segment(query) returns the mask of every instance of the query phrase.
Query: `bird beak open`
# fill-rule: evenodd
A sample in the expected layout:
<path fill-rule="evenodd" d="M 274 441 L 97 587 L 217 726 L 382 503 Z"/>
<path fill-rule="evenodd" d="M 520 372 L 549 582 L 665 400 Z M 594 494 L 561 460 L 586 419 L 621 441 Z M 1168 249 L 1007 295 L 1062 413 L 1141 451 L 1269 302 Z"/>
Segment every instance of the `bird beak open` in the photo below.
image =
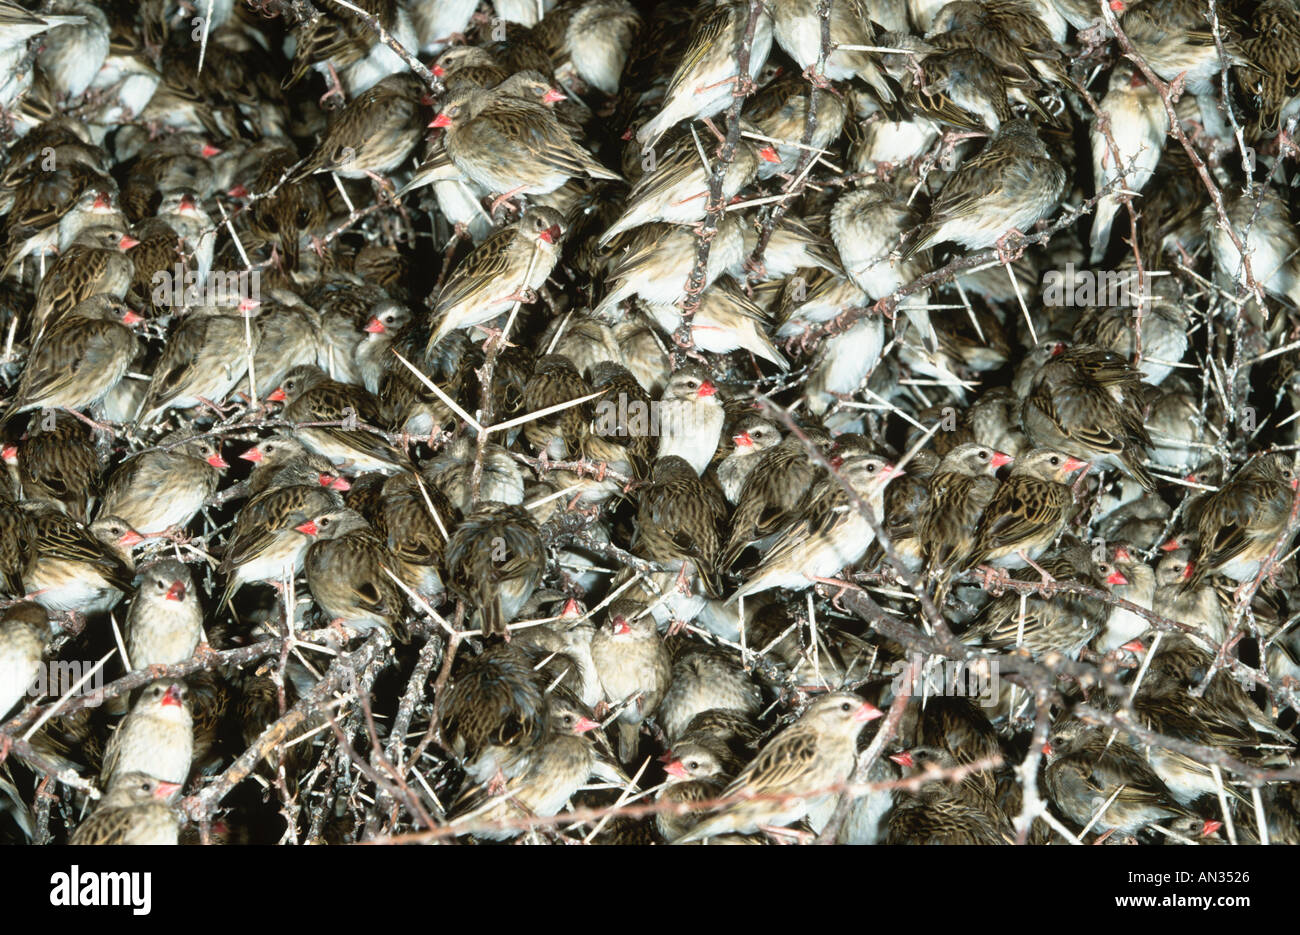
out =
<path fill-rule="evenodd" d="M 368 333 L 372 333 L 377 334 L 386 332 L 386 329 L 382 322 L 376 317 L 372 317 L 366 324 L 363 330 Z"/>
<path fill-rule="evenodd" d="M 697 391 L 697 396 L 701 398 L 714 395 L 716 394 L 717 390 L 716 386 L 711 381 L 705 380 L 700 385 Z"/>
<path fill-rule="evenodd" d="M 883 716 L 883 712 L 870 703 L 865 702 L 854 712 L 853 719 L 856 722 L 868 722 Z"/>
<path fill-rule="evenodd" d="M 550 244 L 555 244 L 561 235 L 561 230 L 558 224 L 552 225 L 544 231 L 539 234 L 540 239 Z"/>
<path fill-rule="evenodd" d="M 287 398 L 282 387 L 279 387 L 267 397 L 267 400 L 271 402 L 282 402 Z"/>
<path fill-rule="evenodd" d="M 135 530 L 129 530 L 122 535 L 118 541 L 119 545 L 124 548 L 129 548 L 143 541 L 143 536 Z"/>
<path fill-rule="evenodd" d="M 754 443 L 748 432 L 743 432 L 733 437 L 733 442 L 738 447 L 752 447 Z"/>
<path fill-rule="evenodd" d="M 261 462 L 264 456 L 259 447 L 254 446 L 238 456 L 242 459 L 255 463 Z"/>
<path fill-rule="evenodd" d="M 906 751 L 889 756 L 889 760 L 904 768 L 910 768 L 914 766 L 914 762 L 909 752 Z"/>
<path fill-rule="evenodd" d="M 780 163 L 780 158 L 775 149 L 771 146 L 767 146 L 759 150 L 759 157 L 764 161 L 770 163 Z"/>
<path fill-rule="evenodd" d="M 452 125 L 452 119 L 445 113 L 439 113 L 428 125 L 429 128 L 445 128 Z"/>
<path fill-rule="evenodd" d="M 124 234 L 118 243 L 121 250 L 128 250 L 140 243 L 140 241 L 129 234 Z"/>
<path fill-rule="evenodd" d="M 184 582 L 179 580 L 173 582 L 167 591 L 164 596 L 166 600 L 178 601 L 183 601 L 186 595 L 186 587 Z"/>
<path fill-rule="evenodd" d="M 541 102 L 544 104 L 550 104 L 562 101 L 567 100 L 567 95 L 555 88 L 549 88 L 542 97 Z"/>
<path fill-rule="evenodd" d="M 684 779 L 690 778 L 684 764 L 679 760 L 674 760 L 665 766 L 665 770 L 668 775 Z"/>
<path fill-rule="evenodd" d="M 309 520 L 293 528 L 304 535 L 312 536 L 316 536 L 319 531 L 315 521 Z"/>
<path fill-rule="evenodd" d="M 230 467 L 229 463 L 224 460 L 220 453 L 216 453 L 206 459 L 207 461 L 212 467 L 220 469 L 226 469 Z"/>
<path fill-rule="evenodd" d="M 1122 573 L 1115 569 L 1106 579 L 1106 583 L 1110 585 L 1126 585 L 1129 583 L 1127 578 Z"/>
<path fill-rule="evenodd" d="M 1005 453 L 995 451 L 990 462 L 991 467 L 995 469 L 1014 461 L 1014 457 Z"/>
<path fill-rule="evenodd" d="M 100 191 L 97 196 L 91 210 L 102 211 L 108 211 L 111 207 L 111 197 L 108 193 Z"/>
<path fill-rule="evenodd" d="M 181 691 L 180 686 L 172 683 L 168 688 L 161 702 L 163 706 L 173 706 L 182 707 L 182 702 Z"/>
<path fill-rule="evenodd" d="M 575 734 L 581 734 L 600 727 L 599 722 L 582 716 L 575 724 L 573 729 Z"/>

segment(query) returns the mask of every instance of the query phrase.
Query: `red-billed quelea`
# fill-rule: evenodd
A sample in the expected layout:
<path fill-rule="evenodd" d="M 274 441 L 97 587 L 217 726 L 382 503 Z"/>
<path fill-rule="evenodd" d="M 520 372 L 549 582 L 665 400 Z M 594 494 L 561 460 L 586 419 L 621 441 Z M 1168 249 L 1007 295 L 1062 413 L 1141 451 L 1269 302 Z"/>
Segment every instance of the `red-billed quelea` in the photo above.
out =
<path fill-rule="evenodd" d="M 169 782 L 184 783 L 190 772 L 194 740 L 194 732 L 189 693 L 183 682 L 172 679 L 155 681 L 144 688 L 131 710 L 107 742 L 100 780 L 110 786 L 122 775 L 138 772 Z"/>
<path fill-rule="evenodd" d="M 112 609 L 130 590 L 134 567 L 129 550 L 143 538 L 121 519 L 103 514 L 87 528 L 53 507 L 38 501 L 26 501 L 19 506 L 27 513 L 33 533 L 33 556 L 22 573 L 23 586 L 34 601 L 51 610 L 91 615 Z"/>
<path fill-rule="evenodd" d="M 447 547 L 446 560 L 450 586 L 463 596 L 473 610 L 472 625 L 482 629 L 484 636 L 508 636 L 507 627 L 531 597 L 542 575 L 546 555 L 537 526 L 522 507 L 485 500 L 468 514 L 452 535 Z"/>
<path fill-rule="evenodd" d="M 68 843 L 74 845 L 174 845 L 178 843 L 180 818 L 168 803 L 182 785 L 178 782 L 167 782 L 142 771 L 120 772 L 109 786 L 94 811 L 77 826 Z"/>
<path fill-rule="evenodd" d="M 658 710 L 671 677 L 671 661 L 653 617 L 648 614 L 638 617 L 636 605 L 617 602 L 610 607 L 606 622 L 592 635 L 591 652 L 607 702 L 612 706 L 624 705 L 617 718 L 619 741 L 619 758 L 626 764 L 631 763 L 637 752 L 640 725 Z"/>
<path fill-rule="evenodd" d="M 172 665 L 189 659 L 204 639 L 202 606 L 189 567 L 173 559 L 165 559 L 144 569 L 126 620 L 127 653 L 133 670 L 156 665 Z"/>
<path fill-rule="evenodd" d="M 659 458 L 674 456 L 684 459 L 698 475 L 703 473 L 717 449 L 725 419 L 725 412 L 716 385 L 703 368 L 694 364 L 688 364 L 672 374 L 657 407 L 660 437 L 657 454 Z"/>
<path fill-rule="evenodd" d="M 815 698 L 799 720 L 772 739 L 721 794 L 722 799 L 736 799 L 671 843 L 684 844 L 721 834 L 754 832 L 763 828 L 781 828 L 806 817 L 819 817 L 824 824 L 838 797 L 834 787 L 848 780 L 856 763 L 856 739 L 867 723 L 883 713 L 856 695 L 838 692 Z"/>
<path fill-rule="evenodd" d="M 31 602 L 21 602 L 6 609 L 0 617 L 0 719 L 4 718 L 25 695 L 37 676 L 46 642 L 51 633 L 46 608 Z"/>
<path fill-rule="evenodd" d="M 396 561 L 361 515 L 352 510 L 344 509 L 313 518 L 309 523 L 316 530 L 304 561 L 307 584 L 313 598 L 330 621 L 338 621 L 355 630 L 385 629 L 404 641 L 409 637 L 405 624 L 406 602 L 402 590 L 389 574 L 394 571 Z"/>
<path fill-rule="evenodd" d="M 1034 449 L 1016 459 L 1006 480 L 1002 483 L 984 511 L 975 532 L 974 542 L 963 563 L 968 567 L 984 563 L 1006 567 L 1020 567 L 1044 552 L 1065 527 L 1074 508 L 1073 494 L 1064 481 L 1069 475 L 1083 467 L 1085 463 L 1060 452 L 1047 449 Z"/>
<path fill-rule="evenodd" d="M 184 528 L 216 491 L 223 473 L 230 466 L 221 455 L 218 438 L 180 435 L 166 436 L 159 446 L 136 454 L 122 463 L 107 481 L 101 507 L 101 513 L 119 516 L 144 536 Z"/>

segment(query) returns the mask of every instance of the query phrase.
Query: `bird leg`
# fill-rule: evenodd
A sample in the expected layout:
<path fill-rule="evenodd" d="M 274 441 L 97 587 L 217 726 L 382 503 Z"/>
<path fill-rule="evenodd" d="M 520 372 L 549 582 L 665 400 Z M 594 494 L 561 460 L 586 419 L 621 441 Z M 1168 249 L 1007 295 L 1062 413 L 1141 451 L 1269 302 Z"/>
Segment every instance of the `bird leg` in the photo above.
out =
<path fill-rule="evenodd" d="M 996 240 L 995 245 L 1001 265 L 1006 266 L 1019 260 L 1024 254 L 1026 247 L 1023 243 L 1018 245 L 1012 253 L 1007 243 L 1013 239 L 1023 239 L 1026 235 L 1016 228 L 1011 228 Z"/>
<path fill-rule="evenodd" d="M 825 577 L 813 576 L 812 580 L 817 583 L 834 587 L 838 589 L 831 599 L 832 606 L 841 612 L 850 613 L 839 601 L 848 590 L 862 591 L 863 589 L 855 583 L 832 577 Z"/>
<path fill-rule="evenodd" d="M 702 121 L 705 125 L 713 134 L 717 140 L 720 146 L 724 145 L 726 140 L 725 135 L 721 133 L 713 123 L 711 119 L 703 116 Z M 720 150 L 715 153 L 715 158 L 720 157 Z"/>
<path fill-rule="evenodd" d="M 1073 494 L 1076 498 L 1081 491 L 1083 483 L 1091 468 L 1091 463 L 1087 463 L 1070 488 Z"/>
<path fill-rule="evenodd" d="M 499 195 L 492 201 L 488 211 L 489 216 L 495 215 L 498 208 L 509 202 L 525 188 L 525 185 L 520 185 L 513 189 Z"/>
<path fill-rule="evenodd" d="M 1009 573 L 1004 569 L 989 565 L 979 566 L 982 587 L 995 596 L 999 595 L 1005 588 L 1010 579 Z"/>
<path fill-rule="evenodd" d="M 675 582 L 677 590 L 681 593 L 690 596 L 693 592 L 688 574 L 688 563 L 683 559 L 681 568 Z"/>
<path fill-rule="evenodd" d="M 517 302 L 521 304 L 532 304 L 538 301 L 539 297 L 537 291 L 529 287 L 524 287 L 523 289 L 497 299 L 498 302 Z"/>
<path fill-rule="evenodd" d="M 819 90 L 828 91 L 842 97 L 829 81 L 824 76 L 815 70 L 815 63 L 802 70 L 802 77 L 806 80 L 808 80 L 813 87 Z"/>
<path fill-rule="evenodd" d="M 1051 584 L 1055 583 L 1056 579 L 1046 571 L 1026 554 L 1023 550 L 1018 550 L 1017 555 L 1025 561 L 1030 567 L 1039 572 L 1041 579 L 1041 589 L 1044 594 L 1049 593 L 1049 589 Z"/>
<path fill-rule="evenodd" d="M 507 789 L 507 782 L 502 770 L 499 766 L 495 773 L 486 786 L 488 793 L 493 796 L 499 796 L 504 794 Z"/>
<path fill-rule="evenodd" d="M 346 96 L 336 70 L 331 62 L 327 61 L 326 64 L 329 74 L 329 89 L 320 97 L 319 102 L 320 106 L 325 107 L 327 101 L 336 96 L 340 102 L 339 106 L 346 102 Z"/>

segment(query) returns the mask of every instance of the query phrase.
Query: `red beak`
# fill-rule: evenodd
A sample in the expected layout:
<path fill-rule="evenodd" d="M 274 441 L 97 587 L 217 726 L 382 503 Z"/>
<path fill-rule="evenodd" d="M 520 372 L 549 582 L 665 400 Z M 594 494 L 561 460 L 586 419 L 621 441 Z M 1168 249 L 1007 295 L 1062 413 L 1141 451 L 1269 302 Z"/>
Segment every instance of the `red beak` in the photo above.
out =
<path fill-rule="evenodd" d="M 630 633 L 631 629 L 626 619 L 620 616 L 615 619 L 614 631 L 616 635 L 624 635 Z"/>
<path fill-rule="evenodd" d="M 129 326 L 137 324 L 144 321 L 144 317 L 133 311 L 134 310 L 127 309 L 122 316 L 122 323 Z"/>
<path fill-rule="evenodd" d="M 771 146 L 766 146 L 759 151 L 759 155 L 762 160 L 769 163 L 780 163 L 780 158 L 775 149 Z"/>
<path fill-rule="evenodd" d="M 143 541 L 143 536 L 134 530 L 129 530 L 119 538 L 118 544 L 124 548 L 128 548 Z"/>
<path fill-rule="evenodd" d="M 1109 6 L 1112 11 L 1116 13 L 1123 13 L 1126 9 L 1126 4 L 1125 0 L 1110 0 Z"/>
<path fill-rule="evenodd" d="M 227 195 L 232 198 L 244 198 L 248 196 L 249 192 L 243 185 L 236 185 L 227 190 Z"/>
<path fill-rule="evenodd" d="M 843 465 L 844 461 L 843 456 L 837 455 L 832 457 L 829 462 L 832 469 L 838 470 Z"/>
<path fill-rule="evenodd" d="M 209 464 L 215 468 L 222 469 L 230 468 L 230 466 L 219 453 L 217 453 L 206 459 Z"/>
<path fill-rule="evenodd" d="M 716 394 L 717 388 L 712 382 L 705 380 L 700 385 L 697 392 L 697 396 L 702 398 Z"/>
<path fill-rule="evenodd" d="M 446 72 L 442 66 L 438 65 L 434 65 L 432 69 L 432 74 L 436 77 L 441 78 L 445 76 Z"/>
<path fill-rule="evenodd" d="M 1106 579 L 1106 583 L 1112 585 L 1126 585 L 1129 583 L 1127 578 L 1120 572 L 1117 570 L 1111 573 Z"/>
<path fill-rule="evenodd" d="M 261 462 L 264 456 L 259 447 L 254 446 L 238 456 L 242 459 L 255 463 Z"/>
<path fill-rule="evenodd" d="M 1138 639 L 1134 639 L 1122 645 L 1120 648 L 1131 653 L 1138 653 L 1145 652 L 1146 646 Z"/>
<path fill-rule="evenodd" d="M 853 719 L 856 722 L 868 722 L 883 716 L 883 712 L 870 703 L 865 702 L 854 712 Z"/>
<path fill-rule="evenodd" d="M 1014 461 L 1014 457 L 1005 453 L 995 451 L 990 462 L 991 466 L 995 469 Z"/>
<path fill-rule="evenodd" d="M 428 125 L 429 128 L 445 128 L 452 125 L 452 120 L 446 113 L 439 113 Z"/>
<path fill-rule="evenodd" d="M 1063 471 L 1067 473 L 1071 473 L 1080 469 L 1088 466 L 1089 462 L 1083 461 L 1072 457 L 1068 457 L 1063 466 Z"/>
<path fill-rule="evenodd" d="M 1188 562 L 1182 575 L 1182 579 L 1188 580 L 1192 577 L 1195 567 L 1193 562 Z"/>
<path fill-rule="evenodd" d="M 749 447 L 754 445 L 752 438 L 747 431 L 733 437 L 734 444 L 738 447 Z"/>
<path fill-rule="evenodd" d="M 1045 742 L 1041 749 L 1043 755 L 1050 756 L 1054 753 L 1053 749 L 1050 744 Z"/>
<path fill-rule="evenodd" d="M 599 722 L 593 720 L 582 716 L 575 724 L 573 730 L 574 734 L 581 734 L 600 727 Z"/>
<path fill-rule="evenodd" d="M 107 193 L 103 192 L 99 192 L 93 205 L 93 210 L 105 211 L 111 208 L 111 196 Z"/>
<path fill-rule="evenodd" d="M 905 768 L 910 768 L 914 766 L 914 762 L 909 752 L 905 751 L 898 754 L 891 755 L 889 759 L 898 765 Z"/>
<path fill-rule="evenodd" d="M 368 333 L 385 333 L 386 329 L 382 322 L 376 317 L 372 317 L 367 323 L 363 330 Z"/>
<path fill-rule="evenodd" d="M 573 617 L 581 615 L 577 600 L 571 597 L 566 602 L 561 614 L 562 617 Z"/>
<path fill-rule="evenodd" d="M 205 143 L 201 151 L 201 155 L 205 158 L 210 158 L 221 153 L 222 149 L 210 143 Z"/>
<path fill-rule="evenodd" d="M 552 225 L 544 231 L 539 234 L 539 238 L 550 244 L 555 244 L 561 235 L 561 230 L 559 225 Z"/>
<path fill-rule="evenodd" d="M 1179 549 L 1179 544 L 1178 539 L 1175 537 L 1160 545 L 1159 547 L 1161 551 L 1169 552 Z"/>
<path fill-rule="evenodd" d="M 6 463 L 13 463 L 16 461 L 18 448 L 14 445 L 8 445 L 3 448 L 2 452 L 0 452 L 0 456 Z"/>
<path fill-rule="evenodd" d="M 1215 833 L 1223 827 L 1223 822 L 1216 820 L 1206 820 L 1199 835 L 1204 837 Z"/>
<path fill-rule="evenodd" d="M 309 520 L 293 528 L 297 531 L 305 535 L 312 536 L 316 536 L 319 530 L 316 524 L 313 520 Z"/>
<path fill-rule="evenodd" d="M 1134 562 L 1133 558 L 1126 548 L 1121 547 L 1116 549 L 1114 556 L 1115 560 L 1117 561 Z"/>
<path fill-rule="evenodd" d="M 165 800 L 181 788 L 181 783 L 158 781 L 153 794 L 156 799 Z"/>
<path fill-rule="evenodd" d="M 330 485 L 331 489 L 342 492 L 350 491 L 350 484 L 344 477 L 337 477 L 339 478 L 334 478 Z"/>
<path fill-rule="evenodd" d="M 194 201 L 189 195 L 184 195 L 179 203 L 179 207 L 182 212 L 193 213 L 198 209 Z"/>
<path fill-rule="evenodd" d="M 268 401 L 277 402 L 282 402 L 287 398 L 282 387 L 279 387 L 267 397 Z"/>
<path fill-rule="evenodd" d="M 556 88 L 551 88 L 546 91 L 541 100 L 542 104 L 550 104 L 562 101 L 567 100 L 567 96 Z"/>
<path fill-rule="evenodd" d="M 689 778 L 689 774 L 684 765 L 680 760 L 675 760 L 665 765 L 665 772 L 669 775 L 685 779 Z"/>
<path fill-rule="evenodd" d="M 178 580 L 173 582 L 165 594 L 165 599 L 179 602 L 184 600 L 186 593 L 186 587 L 183 581 Z"/>
<path fill-rule="evenodd" d="M 182 706 L 182 700 L 180 687 L 173 683 L 168 689 L 162 700 L 162 705 L 167 706 Z"/>
<path fill-rule="evenodd" d="M 129 234 L 124 234 L 119 242 L 120 249 L 127 250 L 139 244 L 140 241 Z"/>

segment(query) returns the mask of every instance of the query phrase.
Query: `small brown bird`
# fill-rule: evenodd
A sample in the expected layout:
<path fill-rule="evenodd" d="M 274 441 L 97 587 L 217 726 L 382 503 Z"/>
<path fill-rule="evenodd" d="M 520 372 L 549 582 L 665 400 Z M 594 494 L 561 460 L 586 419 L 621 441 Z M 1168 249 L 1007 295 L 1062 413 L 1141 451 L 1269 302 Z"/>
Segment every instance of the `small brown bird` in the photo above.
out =
<path fill-rule="evenodd" d="M 592 389 L 567 357 L 557 354 L 548 354 L 537 357 L 532 376 L 525 386 L 521 404 L 523 412 L 530 413 L 591 395 Z M 585 427 L 590 421 L 593 411 L 591 402 L 564 409 L 552 415 L 536 419 L 524 425 L 524 435 L 535 450 L 553 460 L 563 460 L 578 454 Z"/>
<path fill-rule="evenodd" d="M 537 526 L 522 507 L 484 500 L 457 527 L 447 546 L 446 561 L 450 586 L 462 596 L 472 610 L 472 625 L 480 628 L 485 636 L 500 635 L 509 638 L 507 627 L 531 597 L 541 578 L 546 554 Z"/>
<path fill-rule="evenodd" d="M 381 436 L 361 427 L 382 425 L 379 400 L 362 387 L 333 380 L 320 368 L 312 364 L 305 364 L 288 371 L 276 392 L 267 397 L 269 401 L 284 401 L 284 419 L 299 424 L 292 434 L 309 449 L 329 459 L 349 474 L 377 471 L 393 474 L 409 465 L 407 458 Z M 316 426 L 310 423 L 339 423 L 335 425 Z"/>
<path fill-rule="evenodd" d="M 485 650 L 478 658 L 462 658 L 447 690 L 442 709 L 442 729 L 451 749 L 461 760 L 469 777 L 481 785 L 498 777 L 500 782 L 517 776 L 527 768 L 529 752 L 543 739 L 547 725 L 547 699 L 529 657 L 518 647 L 509 643 L 496 643 Z"/>
<path fill-rule="evenodd" d="M 24 495 L 29 498 L 46 499 L 60 504 L 70 516 L 81 522 L 87 520 L 88 500 L 99 492 L 102 467 L 87 425 L 68 413 L 50 410 L 32 423 L 27 435 L 15 448 L 19 478 Z"/>
<path fill-rule="evenodd" d="M 386 478 L 380 492 L 380 502 L 372 518 L 373 527 L 393 559 L 392 570 L 407 586 L 427 600 L 434 601 L 443 593 L 444 587 L 441 570 L 450 531 L 455 521 L 453 508 L 443 493 L 436 486 L 423 482 L 416 474 L 402 473 Z"/>
<path fill-rule="evenodd" d="M 1196 589 L 1210 574 L 1221 574 L 1239 582 L 1250 582 L 1259 572 L 1265 560 L 1276 546 L 1281 557 L 1288 545 L 1280 541 L 1287 526 L 1299 482 L 1289 453 L 1278 452 L 1258 455 L 1239 470 L 1228 483 L 1207 497 L 1192 520 L 1197 543 L 1192 562 L 1192 572 L 1182 585 L 1183 593 Z"/>
<path fill-rule="evenodd" d="M 315 173 L 331 172 L 347 178 L 380 177 L 396 169 L 412 152 L 420 139 L 421 101 L 426 91 L 422 82 L 412 73 L 406 70 L 386 77 L 348 102 L 302 165 L 290 175 L 289 182 L 298 182 Z"/>
<path fill-rule="evenodd" d="M 756 717 L 761 705 L 762 693 L 750 675 L 744 671 L 730 653 L 715 648 L 692 645 L 681 650 L 673 661 L 671 680 L 657 713 L 657 719 L 670 743 L 682 737 L 698 715 L 708 711 L 723 710 L 735 713 L 742 717 Z"/>
<path fill-rule="evenodd" d="M 838 692 L 815 698 L 799 720 L 771 740 L 722 793 L 722 798 L 739 800 L 725 806 L 671 843 L 684 844 L 724 833 L 753 833 L 761 828 L 780 828 L 806 817 L 820 816 L 824 824 L 838 797 L 833 787 L 849 779 L 856 762 L 856 739 L 866 724 L 884 713 L 855 695 Z"/>
<path fill-rule="evenodd" d="M 308 480 L 314 471 L 319 485 L 341 492 L 349 490 L 351 486 L 340 474 L 329 459 L 310 451 L 292 436 L 277 435 L 260 442 L 240 454 L 239 458 L 254 464 L 248 479 L 250 496 L 255 496 L 273 487 L 286 486 L 291 482 L 296 483 Z"/>
<path fill-rule="evenodd" d="M 82 409 L 96 405 L 123 379 L 140 346 L 132 326 L 143 320 L 118 300 L 102 294 L 81 303 L 71 312 L 50 327 L 31 353 L 11 403 L 0 421 L 2 425 L 21 412 L 41 408 Z"/>
<path fill-rule="evenodd" d="M 25 695 L 37 676 L 46 642 L 51 633 L 46 608 L 31 602 L 20 602 L 6 609 L 0 617 L 0 719 L 4 718 Z"/>
<path fill-rule="evenodd" d="M 86 845 L 174 845 L 178 844 L 180 819 L 167 802 L 181 787 L 181 783 L 164 781 L 144 772 L 120 772 L 109 786 L 94 812 L 78 825 L 67 843 L 75 846 Z"/>
<path fill-rule="evenodd" d="M 606 700 L 611 706 L 624 705 L 618 717 L 619 759 L 629 765 L 636 756 L 640 726 L 644 720 L 655 715 L 669 685 L 672 672 L 671 660 L 652 615 L 637 616 L 638 606 L 617 601 L 609 609 L 606 625 L 598 628 L 592 637 L 591 652 Z"/>
<path fill-rule="evenodd" d="M 1085 466 L 1084 462 L 1057 451 L 1039 448 L 1017 458 L 1008 477 L 1000 486 L 980 518 L 973 544 L 965 562 L 967 568 L 986 563 L 1008 567 L 1020 567 L 1043 552 L 1065 527 L 1074 506 L 1072 493 L 1064 482 L 1068 475 Z"/>
<path fill-rule="evenodd" d="M 928 575 L 937 579 L 936 601 L 941 604 L 953 571 L 965 567 L 966 556 L 974 545 L 976 528 L 980 518 L 996 494 L 999 484 L 993 474 L 999 467 L 1014 460 L 1011 456 L 980 444 L 964 443 L 947 453 L 929 481 L 929 498 L 919 518 L 917 534 Z"/>
<path fill-rule="evenodd" d="M 724 764 L 724 758 L 712 745 L 686 739 L 675 746 L 672 759 L 665 765 L 666 785 L 656 797 L 656 802 L 695 803 L 717 798 L 730 780 Z M 700 821 L 700 811 L 694 811 L 678 814 L 672 811 L 660 811 L 655 814 L 656 827 L 666 840 L 671 841 L 689 832 Z"/>
<path fill-rule="evenodd" d="M 364 630 L 379 628 L 393 632 L 403 643 L 410 638 L 403 618 L 406 611 L 405 598 L 399 586 L 385 571 L 393 572 L 396 561 L 360 514 L 347 508 L 315 517 L 308 524 L 316 530 L 303 562 L 307 583 L 313 598 L 331 621 L 340 621 L 351 629 Z"/>
<path fill-rule="evenodd" d="M 223 473 L 230 466 L 221 455 L 217 438 L 182 433 L 165 437 L 158 446 L 132 456 L 122 463 L 107 481 L 100 510 L 102 514 L 118 516 L 146 536 L 183 529 L 216 491 Z"/>
<path fill-rule="evenodd" d="M 189 567 L 173 559 L 165 559 L 145 569 L 129 610 L 126 625 L 127 653 L 133 670 L 156 665 L 171 665 L 190 659 L 200 643 L 205 641 L 203 626 L 203 610 Z"/>
<path fill-rule="evenodd" d="M 889 818 L 885 843 L 915 845 L 997 845 L 1014 843 L 1014 831 L 990 801 L 968 793 L 965 786 L 937 778 L 925 783 L 915 790 L 896 789 L 894 809 Z M 948 750 L 922 745 L 889 758 L 902 767 L 906 778 L 954 769 L 960 764 Z"/>
<path fill-rule="evenodd" d="M 194 733 L 189 694 L 183 682 L 172 679 L 155 681 L 144 689 L 133 707 L 109 739 L 101 772 L 101 781 L 111 787 L 118 778 L 130 773 L 139 772 L 167 782 L 184 783 L 190 772 L 194 740 Z"/>
<path fill-rule="evenodd" d="M 725 412 L 716 385 L 703 368 L 695 364 L 687 364 L 673 373 L 656 408 L 659 436 L 658 457 L 678 456 L 685 460 L 698 475 L 702 475 L 716 452 L 725 420 Z"/>
<path fill-rule="evenodd" d="M 737 508 L 730 521 L 730 532 L 720 562 L 721 568 L 731 568 L 746 548 L 776 534 L 797 520 L 800 510 L 807 502 L 815 481 L 822 477 L 822 471 L 814 464 L 805 441 L 792 432 L 757 460 L 737 498 Z M 804 432 L 824 452 L 830 448 L 830 437 Z"/>
<path fill-rule="evenodd" d="M 771 422 L 759 415 L 749 415 L 733 426 L 731 440 L 734 449 L 717 465 L 718 480 L 729 503 L 738 505 L 746 481 L 759 462 L 756 456 L 780 443 L 782 439 L 779 429 Z"/>
<path fill-rule="evenodd" d="M 140 423 L 147 425 L 161 418 L 169 409 L 188 409 L 202 405 L 216 408 L 246 377 L 248 356 L 245 349 L 245 324 L 242 315 L 224 314 L 228 309 L 204 305 L 190 312 L 170 334 L 153 372 L 146 397 L 141 409 Z"/>
<path fill-rule="evenodd" d="M 486 324 L 510 309 L 512 303 L 523 300 L 527 292 L 541 288 L 558 261 L 565 228 L 562 215 L 546 206 L 532 206 L 517 221 L 495 231 L 456 267 L 439 293 L 432 312 L 438 323 L 431 335 L 426 350 L 427 355 L 452 330 Z"/>
<path fill-rule="evenodd" d="M 698 576 L 703 592 L 712 597 L 721 596 L 721 585 L 717 575 L 718 538 L 717 527 L 723 512 L 718 502 L 709 496 L 701 480 L 683 458 L 671 455 L 656 458 L 648 485 L 640 490 L 637 499 L 636 529 L 631 546 L 633 553 L 653 561 L 676 566 L 681 563 L 683 579 L 687 576 L 689 567 Z"/>
<path fill-rule="evenodd" d="M 93 296 L 105 295 L 121 300 L 132 280 L 133 264 L 126 252 L 139 241 L 127 233 L 123 227 L 111 225 L 94 225 L 81 230 L 74 241 L 48 269 L 37 291 L 30 332 L 38 336 L 76 308 L 80 303 Z"/>
<path fill-rule="evenodd" d="M 35 500 L 19 504 L 26 513 L 32 529 L 32 558 L 21 574 L 25 593 L 47 609 L 91 615 L 108 611 L 130 592 L 134 568 L 128 550 L 143 538 L 125 522 L 110 515 L 103 515 L 87 528 L 53 507 Z"/>

